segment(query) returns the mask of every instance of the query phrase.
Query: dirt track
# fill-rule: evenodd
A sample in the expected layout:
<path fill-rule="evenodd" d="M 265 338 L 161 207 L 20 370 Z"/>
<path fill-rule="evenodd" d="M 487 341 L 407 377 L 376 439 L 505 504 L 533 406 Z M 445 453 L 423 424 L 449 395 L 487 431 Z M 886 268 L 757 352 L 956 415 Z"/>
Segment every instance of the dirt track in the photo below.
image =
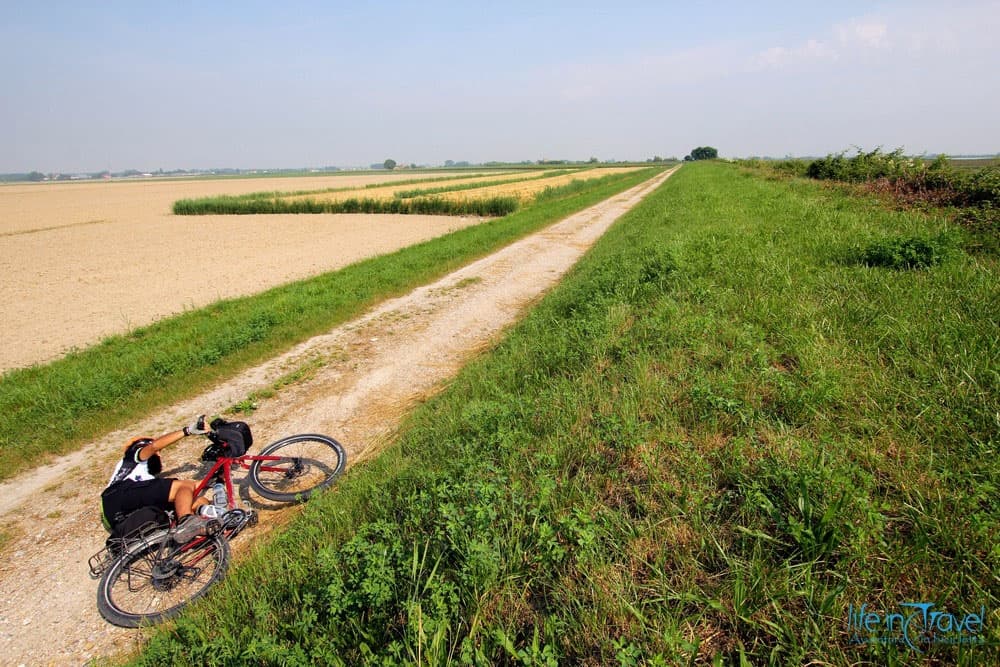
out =
<path fill-rule="evenodd" d="M 10 539 L 0 549 L 0 659 L 5 664 L 78 664 L 138 647 L 143 631 L 118 629 L 104 622 L 95 609 L 96 584 L 87 577 L 87 558 L 102 546 L 104 535 L 98 521 L 97 499 L 127 435 L 156 434 L 177 428 L 199 412 L 220 412 L 296 368 L 317 366 L 309 378 L 284 388 L 248 418 L 260 444 L 297 431 L 332 433 L 346 445 L 350 464 L 377 453 L 412 406 L 435 392 L 473 356 L 486 347 L 532 303 L 551 287 L 616 219 L 669 176 L 669 172 L 553 225 L 405 296 L 388 301 L 361 318 L 316 338 L 195 398 L 169 407 L 124 430 L 103 436 L 73 455 L 0 486 L 0 515 Z M 196 476 L 195 464 L 170 467 L 197 458 L 205 440 L 190 437 L 165 452 L 166 472 L 183 477 Z M 236 553 L 285 511 L 263 505 L 256 496 L 250 501 L 262 511 L 262 525 L 239 537 L 233 545 Z"/>

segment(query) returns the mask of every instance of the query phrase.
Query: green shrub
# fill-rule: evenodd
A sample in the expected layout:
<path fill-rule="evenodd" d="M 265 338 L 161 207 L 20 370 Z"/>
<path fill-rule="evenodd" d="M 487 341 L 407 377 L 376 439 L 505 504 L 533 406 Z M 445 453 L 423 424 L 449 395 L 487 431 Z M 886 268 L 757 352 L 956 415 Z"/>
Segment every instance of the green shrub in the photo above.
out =
<path fill-rule="evenodd" d="M 859 259 L 861 264 L 871 267 L 877 267 L 901 270 L 925 268 L 939 264 L 951 254 L 955 245 L 952 237 L 945 235 L 930 238 L 920 237 L 902 237 L 883 240 L 870 244 L 861 251 Z"/>
<path fill-rule="evenodd" d="M 842 152 L 815 160 L 805 169 L 805 176 L 816 179 L 871 184 L 873 190 L 912 202 L 924 201 L 939 205 L 966 207 L 1000 203 L 1000 167 L 991 166 L 970 173 L 956 170 L 942 154 L 932 161 L 904 156 L 901 148 L 886 154 L 878 148 L 869 152 L 860 152 L 849 158 Z"/>
<path fill-rule="evenodd" d="M 959 185 L 960 190 L 970 205 L 989 205 L 1000 206 L 1000 166 L 991 166 L 974 172 L 966 176 Z"/>

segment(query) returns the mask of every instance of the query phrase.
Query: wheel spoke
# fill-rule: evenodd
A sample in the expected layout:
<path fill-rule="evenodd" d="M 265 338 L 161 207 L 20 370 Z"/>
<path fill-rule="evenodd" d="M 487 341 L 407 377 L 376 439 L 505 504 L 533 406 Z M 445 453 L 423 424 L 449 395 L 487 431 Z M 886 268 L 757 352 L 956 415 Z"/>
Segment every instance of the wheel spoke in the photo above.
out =
<path fill-rule="evenodd" d="M 278 441 L 264 449 L 261 460 L 257 460 L 251 467 L 250 475 L 251 483 L 261 495 L 272 500 L 287 501 L 304 500 L 314 489 L 328 487 L 344 469 L 345 459 L 343 448 L 334 440 L 326 436 L 303 434 Z"/>

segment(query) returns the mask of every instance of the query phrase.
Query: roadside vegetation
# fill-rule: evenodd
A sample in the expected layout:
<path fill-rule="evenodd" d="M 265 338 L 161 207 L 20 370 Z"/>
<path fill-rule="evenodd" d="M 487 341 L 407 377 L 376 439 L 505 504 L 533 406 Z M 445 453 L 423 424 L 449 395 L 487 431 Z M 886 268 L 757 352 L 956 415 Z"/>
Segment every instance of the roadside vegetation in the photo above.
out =
<path fill-rule="evenodd" d="M 311 501 L 285 531 L 254 549 L 200 605 L 156 634 L 135 664 L 525 664 L 996 664 L 1000 659 L 1000 547 L 1000 459 L 996 456 L 1000 296 L 996 257 L 966 252 L 967 232 L 936 212 L 888 210 L 876 200 L 802 179 L 770 179 L 722 162 L 689 164 L 614 226 L 561 284 L 497 347 L 464 370 L 447 391 L 417 409 L 395 444 L 377 459 L 355 466 L 335 489 Z M 892 642 L 862 641 L 849 627 L 848 610 L 900 611 L 902 602 L 927 603 L 956 615 L 987 610 L 978 638 L 993 645 L 933 643 L 914 649 Z M 941 255 L 930 262 L 871 261 L 869 249 L 915 238 L 939 239 Z"/>
<path fill-rule="evenodd" d="M 848 184 L 879 196 L 897 206 L 905 208 L 929 208 L 940 214 L 946 214 L 968 233 L 966 241 L 970 250 L 985 252 L 995 256 L 1000 254 L 1000 164 L 995 160 L 953 161 L 942 155 L 932 160 L 904 155 L 901 148 L 888 153 L 878 148 L 867 152 L 858 149 L 850 158 L 843 152 L 812 161 L 790 160 L 768 162 L 757 160 L 742 161 L 746 165 L 790 176 L 803 176 L 814 179 Z"/>
<path fill-rule="evenodd" d="M 657 170 L 653 168 L 589 181 L 583 190 L 570 189 L 543 204 L 528 206 L 513 215 L 485 222 L 385 256 L 373 258 L 325 275 L 279 287 L 256 296 L 224 301 L 117 336 L 51 363 L 8 372 L 0 376 L 0 479 L 10 478 L 20 471 L 75 448 L 83 441 L 158 407 L 205 387 L 354 316 L 375 303 L 440 276 L 515 239 L 650 178 Z"/>

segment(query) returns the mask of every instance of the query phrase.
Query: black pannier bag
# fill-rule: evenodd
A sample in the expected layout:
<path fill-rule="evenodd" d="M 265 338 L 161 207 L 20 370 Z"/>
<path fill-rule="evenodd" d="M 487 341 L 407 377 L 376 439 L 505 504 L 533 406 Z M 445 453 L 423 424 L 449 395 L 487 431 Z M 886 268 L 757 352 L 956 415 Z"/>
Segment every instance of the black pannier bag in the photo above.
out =
<path fill-rule="evenodd" d="M 135 510 L 123 517 L 116 516 L 106 543 L 108 547 L 115 548 L 119 547 L 124 543 L 138 538 L 142 535 L 158 528 L 168 528 L 170 524 L 169 516 L 165 510 L 154 506 L 146 506 Z"/>
<path fill-rule="evenodd" d="M 218 460 L 219 456 L 238 457 L 246 453 L 253 444 L 253 439 L 251 429 L 245 422 L 237 421 L 227 421 L 221 418 L 211 421 L 211 427 L 214 432 L 208 436 L 212 443 L 203 451 L 202 460 L 211 461 Z"/>

